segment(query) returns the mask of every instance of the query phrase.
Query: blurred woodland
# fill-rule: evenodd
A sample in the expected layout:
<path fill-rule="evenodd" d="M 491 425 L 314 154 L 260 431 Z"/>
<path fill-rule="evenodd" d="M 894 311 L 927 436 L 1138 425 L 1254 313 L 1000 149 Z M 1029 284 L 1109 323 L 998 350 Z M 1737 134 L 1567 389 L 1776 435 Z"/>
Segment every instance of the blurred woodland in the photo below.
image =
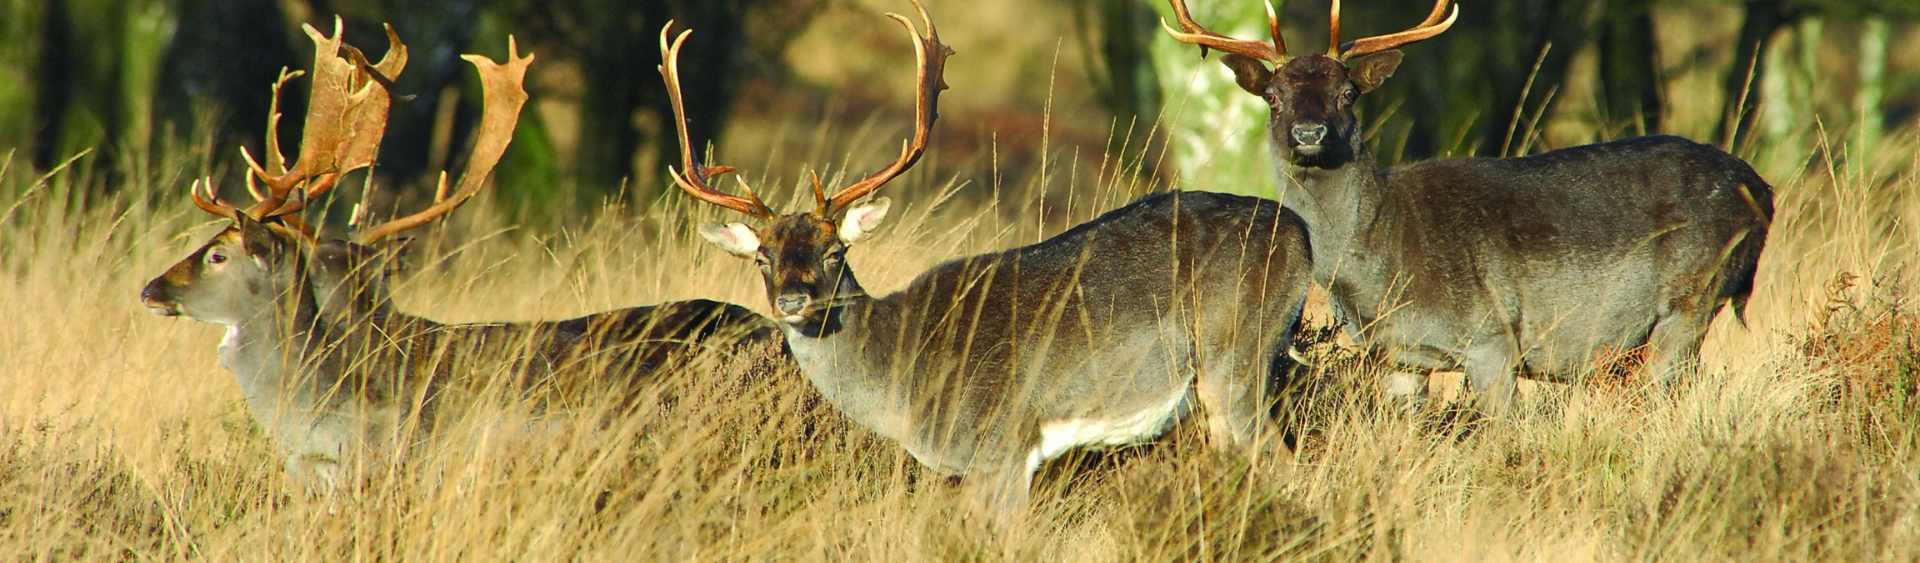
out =
<path fill-rule="evenodd" d="M 860 172 L 892 156 L 912 110 L 910 48 L 903 31 L 879 14 L 913 9 L 903 0 L 0 0 L 0 154 L 44 172 L 86 149 L 106 191 L 117 185 L 113 176 L 184 165 L 187 177 L 213 173 L 229 193 L 237 193 L 237 145 L 259 153 L 271 83 L 282 67 L 305 68 L 312 60 L 302 23 L 331 32 L 333 14 L 343 17 L 347 41 L 379 56 L 382 22 L 392 24 L 414 58 L 396 87 L 412 101 L 396 106 L 378 170 L 382 183 L 416 195 L 440 169 L 457 169 L 469 123 L 478 113 L 478 90 L 460 52 L 502 56 L 509 33 L 539 58 L 529 82 L 533 102 L 499 177 L 509 206 L 539 207 L 556 198 L 588 206 L 613 199 L 644 207 L 666 191 L 664 169 L 675 153 L 670 107 L 657 72 L 659 30 L 669 19 L 695 31 L 682 56 L 694 144 L 717 146 L 718 160 L 797 184 L 801 157 L 813 156 Z M 1388 86 L 1363 99 L 1361 110 L 1385 159 L 1518 154 L 1641 133 L 1674 132 L 1750 153 L 1826 131 L 1860 144 L 1916 124 L 1920 106 L 1920 0 L 1514 0 L 1467 0 L 1452 31 L 1406 50 L 1408 60 Z M 1152 0 L 927 0 L 945 42 L 956 49 L 929 166 L 938 178 L 1047 190 L 1044 173 L 1059 158 L 1101 174 L 1136 174 L 1159 186 L 1174 173 L 1201 188 L 1270 194 L 1259 101 L 1232 88 L 1223 67 L 1166 38 L 1158 23 L 1168 6 Z M 1349 37 L 1399 31 L 1418 21 L 1431 6 L 1424 0 L 1351 0 L 1342 9 Z M 1190 0 L 1201 23 L 1230 34 L 1262 38 L 1261 10 L 1254 0 Z M 1281 21 L 1295 52 L 1310 52 L 1326 41 L 1327 2 L 1284 1 Z M 304 105 L 295 88 L 283 107 L 282 140 L 292 154 Z M 858 142 L 829 141 L 819 154 L 779 155 L 778 147 L 857 132 Z M 1247 171 L 1213 177 L 1200 173 L 1231 152 Z"/>

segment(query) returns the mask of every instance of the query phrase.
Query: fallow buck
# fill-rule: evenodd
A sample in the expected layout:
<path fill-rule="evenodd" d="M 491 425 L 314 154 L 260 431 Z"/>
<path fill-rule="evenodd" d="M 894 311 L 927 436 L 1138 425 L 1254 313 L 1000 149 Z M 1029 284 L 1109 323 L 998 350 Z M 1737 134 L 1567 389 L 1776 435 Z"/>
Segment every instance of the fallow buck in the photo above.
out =
<path fill-rule="evenodd" d="M 321 318 L 308 275 L 307 250 L 312 242 L 310 228 L 296 215 L 306 204 L 304 187 L 324 191 L 343 175 L 371 165 L 391 102 L 385 86 L 405 68 L 407 49 L 388 28 L 390 48 L 379 64 L 369 66 L 358 52 L 341 43 L 338 18 L 334 37 L 327 37 L 308 25 L 303 28 L 317 48 L 301 158 L 288 170 L 277 143 L 279 90 L 302 72 L 283 72 L 273 87 L 275 95 L 266 134 L 268 160 L 264 167 L 245 155 L 252 169 L 247 181 L 258 202 L 243 210 L 218 198 L 211 184 L 194 186 L 192 200 L 201 208 L 232 223 L 193 253 L 144 286 L 141 299 L 155 314 L 187 317 L 228 327 L 220 348 L 221 363 L 236 375 L 252 415 L 285 454 L 288 473 L 316 488 L 330 489 L 362 452 L 393 452 L 417 416 L 423 390 L 412 388 L 392 370 L 352 369 L 357 360 L 339 352 L 337 334 Z M 482 59 L 474 61 L 482 74 L 502 72 L 500 67 Z M 264 194 L 256 186 L 256 177 L 268 185 Z"/>
<path fill-rule="evenodd" d="M 311 253 L 310 273 L 323 317 L 342 337 L 342 347 L 376 365 L 406 365 L 409 377 L 431 377 L 453 388 L 489 387 L 487 367 L 510 363 L 511 381 L 493 387 L 546 405 L 591 403 L 611 395 L 623 409 L 658 381 L 648 376 L 706 350 L 779 354 L 779 333 L 769 319 L 739 305 L 699 299 L 607 311 L 560 321 L 443 323 L 401 311 L 393 302 L 389 279 L 402 268 L 408 240 L 394 237 L 443 217 L 470 200 L 483 187 L 486 169 L 470 167 L 458 190 L 448 196 L 444 176 L 433 204 L 423 211 L 369 227 L 358 227 L 365 217 L 357 207 L 348 239 L 320 241 Z M 503 151 L 513 129 L 506 115 L 483 115 L 481 131 L 473 162 L 491 167 Z M 516 108 L 525 96 L 517 87 L 487 89 L 520 98 L 487 106 Z M 486 127 L 503 126 L 503 135 L 487 135 Z M 521 75 L 529 58 L 516 60 Z"/>
<path fill-rule="evenodd" d="M 694 198 L 752 216 L 757 224 L 704 224 L 699 233 L 732 255 L 754 261 L 796 363 L 823 397 L 856 423 L 901 445 L 925 466 L 964 477 L 972 509 L 998 525 L 1025 512 L 1033 475 L 1042 464 L 1072 448 L 1123 444 L 1156 437 L 1201 405 L 1215 446 L 1257 455 L 1291 456 L 1268 413 L 1276 389 L 1270 382 L 1289 345 L 1310 279 L 1304 227 L 1275 202 L 1224 194 L 1166 193 L 1148 196 L 1046 240 L 1023 248 L 953 260 L 931 268 L 896 293 L 876 298 L 864 289 L 847 261 L 847 251 L 874 231 L 891 207 L 888 198 L 856 203 L 914 165 L 928 146 L 948 55 L 925 9 L 915 1 L 926 36 L 906 17 L 888 13 L 912 35 L 918 62 L 915 128 L 896 161 L 828 197 L 815 180 L 815 209 L 779 216 L 743 185 L 746 196 L 728 195 L 711 186 L 710 177 L 733 168 L 702 165 L 686 142 L 685 116 L 676 112 L 683 149 L 680 171 L 670 171 L 678 187 Z M 672 100 L 680 100 L 677 52 L 690 31 L 668 42 L 669 30 L 662 30 L 663 73 Z"/>
<path fill-rule="evenodd" d="M 1219 50 L 1240 87 L 1270 104 L 1268 131 L 1285 198 L 1293 196 L 1312 233 L 1314 276 L 1351 333 L 1374 353 L 1405 369 L 1466 371 L 1479 411 L 1495 415 L 1509 407 L 1516 393 L 1515 375 L 1570 381 L 1617 351 L 1648 347 L 1652 375 L 1667 380 L 1697 369 L 1699 350 L 1712 317 L 1728 302 L 1742 319 L 1773 212 L 1772 189 L 1748 164 L 1714 147 L 1671 136 L 1649 136 L 1568 148 L 1525 157 L 1442 159 L 1382 170 L 1363 138 L 1353 107 L 1358 96 L 1379 87 L 1403 59 L 1395 48 L 1436 36 L 1450 27 L 1459 13 L 1438 0 L 1427 19 L 1407 31 L 1340 43 L 1338 0 L 1333 2 L 1328 53 L 1289 56 L 1270 4 L 1267 9 L 1272 42 L 1233 39 L 1195 24 L 1183 0 L 1171 0 L 1178 27 L 1162 24 L 1179 41 Z M 1389 380 L 1388 392 L 1417 406 L 1426 400 L 1424 378 L 1401 372 Z"/>
<path fill-rule="evenodd" d="M 268 120 L 266 165 L 248 156 L 248 187 L 259 201 L 241 210 L 196 183 L 192 198 L 200 208 L 230 220 L 232 225 L 142 289 L 142 301 L 158 315 L 187 317 L 228 327 L 220 349 L 222 364 L 235 374 L 252 414 L 285 455 L 288 473 L 316 489 L 331 490 L 357 465 L 375 458 L 403 458 L 419 431 L 433 425 L 436 407 L 457 378 L 448 376 L 449 354 L 485 348 L 482 338 L 467 338 L 462 345 L 419 346 L 418 341 L 454 339 L 440 334 L 508 332 L 497 328 L 464 328 L 441 331 L 340 322 L 353 317 L 351 306 L 384 304 L 385 291 L 354 294 L 362 302 L 349 302 L 336 266 L 347 263 L 315 248 L 314 231 L 299 217 L 310 198 L 324 194 L 346 174 L 373 164 L 392 99 L 386 88 L 405 66 L 407 48 L 388 30 L 390 49 L 379 64 L 372 65 L 355 49 L 306 26 L 317 48 L 301 155 L 289 170 L 275 140 L 280 88 L 302 73 L 284 73 L 274 86 L 275 108 Z M 510 40 L 507 65 L 469 54 L 482 79 L 486 103 L 473 154 L 457 195 L 424 212 L 366 233 L 385 236 L 443 215 L 482 186 L 511 137 L 525 95 L 520 86 L 531 57 L 519 58 Z M 528 338 L 500 338 L 492 343 L 501 349 Z M 635 333 L 645 324 L 634 319 L 626 332 Z M 750 310 L 734 312 L 767 324 Z M 635 364 L 614 366 L 630 372 Z"/>

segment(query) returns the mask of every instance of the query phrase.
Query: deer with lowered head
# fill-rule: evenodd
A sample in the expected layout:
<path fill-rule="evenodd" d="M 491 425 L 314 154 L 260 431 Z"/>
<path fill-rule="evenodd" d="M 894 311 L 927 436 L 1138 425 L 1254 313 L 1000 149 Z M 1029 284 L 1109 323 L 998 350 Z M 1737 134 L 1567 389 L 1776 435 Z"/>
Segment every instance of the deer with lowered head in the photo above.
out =
<path fill-rule="evenodd" d="M 1698 354 L 1711 320 L 1726 303 L 1742 318 L 1774 209 L 1772 189 L 1747 163 L 1716 148 L 1669 135 L 1632 138 L 1514 158 L 1453 158 L 1382 169 L 1362 136 L 1353 103 L 1394 73 L 1403 57 L 1395 48 L 1436 36 L 1450 27 L 1459 13 L 1438 0 L 1426 20 L 1406 31 L 1340 43 L 1339 0 L 1333 2 L 1329 51 L 1289 56 L 1271 5 L 1267 6 L 1272 42 L 1236 39 L 1207 30 L 1193 21 L 1183 0 L 1171 0 L 1178 26 L 1161 23 L 1176 40 L 1220 51 L 1242 89 L 1268 102 L 1271 147 L 1288 205 L 1298 208 L 1311 230 L 1315 280 L 1327 290 L 1332 306 L 1359 343 L 1404 370 L 1465 370 L 1479 411 L 1495 415 L 1507 409 L 1516 395 L 1515 374 L 1568 382 L 1618 351 L 1647 348 L 1650 374 L 1667 381 L 1697 369 Z M 1404 371 L 1389 377 L 1388 392 L 1415 407 L 1425 402 L 1426 381 Z"/>
<path fill-rule="evenodd" d="M 394 303 L 389 279 L 404 267 L 409 240 L 394 237 L 448 215 L 476 195 L 484 183 L 467 180 L 449 197 L 443 179 L 434 204 L 426 210 L 369 227 L 354 229 L 345 240 L 319 241 L 310 254 L 309 272 L 323 319 L 344 336 L 342 346 L 354 355 L 379 363 L 410 366 L 409 373 L 423 375 L 438 371 L 434 378 L 457 388 L 486 387 L 490 367 L 506 361 L 512 365 L 509 384 L 495 387 L 546 405 L 587 403 L 611 394 L 623 410 L 658 381 L 648 376 L 707 349 L 738 353 L 778 346 L 780 337 L 770 320 L 742 306 L 702 299 L 612 310 L 559 321 L 443 323 L 401 311 Z M 496 161 L 510 135 L 482 136 L 474 151 Z M 465 180 L 485 179 L 470 169 Z M 364 218 L 357 208 L 353 223 L 357 227 Z M 483 126 L 501 122 L 482 118 Z"/>
<path fill-rule="evenodd" d="M 912 34 L 918 62 L 915 130 L 895 162 L 829 196 L 814 182 L 815 209 L 779 216 L 743 185 L 744 197 L 724 193 L 710 185 L 710 176 L 733 169 L 701 165 L 685 142 L 684 115 L 678 115 L 683 151 L 675 184 L 694 198 L 751 216 L 755 223 L 707 224 L 700 235 L 734 256 L 754 261 L 795 361 L 824 398 L 856 423 L 903 446 L 919 462 L 939 472 L 963 476 L 974 512 L 1002 525 L 1025 510 L 1034 473 L 1043 463 L 1075 448 L 1124 444 L 1154 438 L 1200 406 L 1206 410 L 1206 426 L 1216 447 L 1257 455 L 1290 456 L 1269 415 L 1274 373 L 1294 331 L 1310 276 L 1305 230 L 1297 218 L 1268 200 L 1213 193 L 1153 194 L 1031 246 L 952 260 L 923 272 L 898 292 L 876 297 L 863 287 L 847 261 L 849 248 L 871 235 L 891 208 L 888 198 L 860 201 L 916 163 L 926 149 L 935 117 L 947 49 L 923 7 L 914 2 L 927 31 L 924 37 L 907 17 L 889 14 Z M 663 75 L 674 101 L 680 92 L 676 55 L 688 32 L 670 42 L 662 30 Z"/>
<path fill-rule="evenodd" d="M 220 348 L 221 363 L 236 376 L 251 413 L 286 457 L 288 473 L 316 490 L 331 491 L 357 466 L 374 459 L 402 459 L 422 430 L 430 430 L 447 392 L 487 382 L 453 369 L 479 366 L 464 357 L 486 352 L 519 363 L 529 371 L 588 355 L 582 348 L 651 349 L 640 342 L 552 336 L 556 334 L 639 334 L 673 323 L 630 310 L 557 323 L 432 326 L 387 321 L 385 285 L 342 281 L 367 279 L 340 266 L 386 264 L 378 258 L 329 252 L 344 243 L 315 244 L 314 231 L 299 215 L 310 199 L 328 192 L 343 175 L 373 164 L 392 99 L 387 87 L 405 66 L 407 48 L 389 31 L 390 49 L 379 64 L 369 64 L 358 51 L 307 26 L 317 50 L 300 158 L 289 169 L 276 143 L 277 102 L 281 88 L 301 73 L 285 73 L 274 86 L 276 107 L 268 122 L 266 164 L 258 164 L 249 154 L 249 187 L 259 201 L 243 210 L 196 184 L 192 199 L 202 209 L 227 219 L 232 225 L 142 289 L 142 301 L 158 315 L 187 317 L 228 327 Z M 482 79 L 486 103 L 467 171 L 454 198 L 442 198 L 431 209 L 358 234 L 368 243 L 444 215 L 479 190 L 511 138 L 525 94 L 520 85 L 532 57 L 519 57 L 510 40 L 508 64 L 469 54 Z M 589 374 L 580 379 L 612 379 L 605 386 L 620 390 L 636 378 L 636 363 L 603 362 L 610 373 Z M 742 317 L 772 337 L 767 320 L 734 306 Z"/>

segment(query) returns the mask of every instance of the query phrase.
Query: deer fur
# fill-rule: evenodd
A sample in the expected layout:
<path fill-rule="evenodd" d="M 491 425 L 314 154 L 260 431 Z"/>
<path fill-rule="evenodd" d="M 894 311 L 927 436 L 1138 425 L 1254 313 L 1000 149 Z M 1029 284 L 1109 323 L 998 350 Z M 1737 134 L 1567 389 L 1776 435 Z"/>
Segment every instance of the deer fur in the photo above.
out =
<path fill-rule="evenodd" d="M 405 250 L 404 241 L 372 246 L 337 240 L 319 243 L 312 252 L 311 274 L 322 317 L 358 357 L 396 355 L 406 358 L 482 358 L 496 363 L 504 352 L 517 367 L 515 381 L 503 389 L 545 404 L 578 404 L 611 394 L 620 398 L 622 408 L 658 381 L 652 376 L 671 365 L 672 359 L 685 359 L 709 348 L 731 353 L 779 353 L 780 336 L 772 321 L 742 306 L 701 299 L 607 311 L 559 321 L 497 322 L 446 324 L 403 312 L 394 305 L 388 280 L 403 268 L 399 254 Z M 468 372 L 449 375 L 456 381 L 485 375 Z"/>
<path fill-rule="evenodd" d="M 890 207 L 884 198 L 848 209 L 838 221 L 812 213 L 787 214 L 757 228 L 740 223 L 707 225 L 701 234 L 727 251 L 758 262 L 773 309 L 797 364 L 823 396 L 855 422 L 903 446 L 928 468 L 967 477 L 975 503 L 1001 518 L 1025 509 L 1033 474 L 1043 463 L 1073 448 L 1124 444 L 1154 438 L 1200 406 L 1216 446 L 1260 456 L 1288 456 L 1268 415 L 1276 385 L 1273 379 L 1296 327 L 1310 275 L 1306 233 L 1299 219 L 1270 200 L 1189 191 L 1151 195 L 1035 245 L 944 262 L 889 296 L 869 296 L 844 259 L 848 247 L 874 231 Z"/>
<path fill-rule="evenodd" d="M 443 324 L 393 308 L 386 281 L 390 266 L 386 253 L 339 240 L 312 246 L 297 229 L 240 215 L 234 224 L 145 286 L 141 299 L 158 315 L 187 317 L 228 327 L 219 349 L 222 365 L 234 373 L 254 417 L 284 453 L 289 474 L 318 492 L 332 491 L 357 466 L 371 462 L 404 460 L 410 447 L 433 433 L 448 405 L 470 406 L 485 399 L 529 400 L 544 410 L 599 404 L 610 396 L 622 411 L 652 385 L 669 362 L 714 347 L 762 353 L 780 337 L 770 321 L 740 306 L 702 300 L 629 308 L 551 322 Z"/>
<path fill-rule="evenodd" d="M 1423 28 L 1337 46 L 1337 56 L 1309 54 L 1287 58 L 1276 31 L 1275 50 L 1229 42 L 1183 19 L 1182 40 L 1239 50 L 1221 58 L 1244 90 L 1269 102 L 1268 132 L 1285 202 L 1300 211 L 1313 235 L 1314 279 L 1328 290 L 1330 302 L 1357 341 L 1395 365 L 1415 371 L 1465 369 L 1481 412 L 1502 413 L 1514 399 L 1516 373 L 1560 382 L 1577 379 L 1603 357 L 1646 346 L 1651 356 L 1649 372 L 1667 381 L 1693 371 L 1710 321 L 1725 303 L 1743 315 L 1774 209 L 1772 189 L 1748 164 L 1716 148 L 1673 136 L 1638 137 L 1515 158 L 1454 158 L 1381 168 L 1364 139 L 1352 103 L 1378 86 L 1399 67 L 1402 53 L 1386 48 L 1436 35 L 1454 20 L 1440 20 L 1447 2 L 1440 0 Z M 1402 389 L 1415 406 L 1425 401 L 1426 382 L 1398 373 L 1388 387 Z"/>
<path fill-rule="evenodd" d="M 254 418 L 283 453 L 287 472 L 315 490 L 331 490 L 345 473 L 374 452 L 403 453 L 407 427 L 420 415 L 427 390 L 395 371 L 379 369 L 340 352 L 341 334 L 323 319 L 307 273 L 307 258 L 300 233 L 279 223 L 263 223 L 240 213 L 232 225 L 144 287 L 141 300 L 158 315 L 188 317 L 228 328 L 219 348 L 221 364 L 234 374 Z"/>

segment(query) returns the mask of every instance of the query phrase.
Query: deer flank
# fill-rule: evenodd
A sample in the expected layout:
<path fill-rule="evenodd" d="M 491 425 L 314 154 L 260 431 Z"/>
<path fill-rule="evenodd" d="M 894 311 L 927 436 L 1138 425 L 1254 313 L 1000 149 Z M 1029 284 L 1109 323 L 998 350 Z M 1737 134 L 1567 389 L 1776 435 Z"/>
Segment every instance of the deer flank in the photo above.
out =
<path fill-rule="evenodd" d="M 867 293 L 846 260 L 849 247 L 870 237 L 892 208 L 887 198 L 859 201 L 913 165 L 925 150 L 936 115 L 946 49 L 923 8 L 916 4 L 927 31 L 923 37 L 907 18 L 889 14 L 913 34 L 918 63 L 914 135 L 893 163 L 830 196 L 815 182 L 815 210 L 778 215 L 753 195 L 733 196 L 713 188 L 708 179 L 731 167 L 701 165 L 685 144 L 675 184 L 697 199 L 747 214 L 755 223 L 708 224 L 699 231 L 709 242 L 758 266 L 773 313 L 799 366 L 821 395 L 853 421 L 900 444 L 924 466 L 966 478 L 973 507 L 999 525 L 1024 512 L 1033 474 L 1043 463 L 1073 448 L 1123 444 L 1156 437 L 1198 405 L 1207 408 L 1207 427 L 1217 446 L 1262 457 L 1288 455 L 1267 412 L 1311 274 L 1303 224 L 1273 201 L 1200 192 L 1151 195 L 1034 245 L 945 262 L 919 275 L 906 288 L 882 297 Z M 663 72 L 670 94 L 679 97 L 676 51 L 687 38 L 662 30 Z"/>
<path fill-rule="evenodd" d="M 1459 13 L 1440 0 L 1421 24 L 1403 32 L 1340 43 L 1338 0 L 1333 5 L 1333 42 L 1327 54 L 1287 55 L 1273 20 L 1274 43 L 1234 40 L 1206 30 L 1192 20 L 1182 0 L 1173 0 L 1177 23 L 1164 25 L 1177 40 L 1227 52 L 1221 58 L 1244 90 L 1269 102 L 1268 133 L 1286 201 L 1299 210 L 1313 233 L 1314 279 L 1327 289 L 1335 311 L 1360 343 L 1389 362 L 1416 372 L 1464 369 L 1481 412 L 1497 415 L 1513 402 L 1516 374 L 1562 381 L 1580 378 L 1596 357 L 1643 346 L 1650 348 L 1652 375 L 1668 380 L 1696 370 L 1699 350 L 1712 317 L 1728 302 L 1739 316 L 1749 296 L 1773 211 L 1772 189 L 1748 164 L 1714 147 L 1671 136 L 1633 138 L 1515 158 L 1456 158 L 1381 169 L 1362 136 L 1352 104 L 1395 72 L 1403 58 L 1395 48 L 1436 36 L 1450 27 Z M 1414 407 L 1424 402 L 1426 385 L 1417 375 L 1402 372 L 1387 383 Z"/>

